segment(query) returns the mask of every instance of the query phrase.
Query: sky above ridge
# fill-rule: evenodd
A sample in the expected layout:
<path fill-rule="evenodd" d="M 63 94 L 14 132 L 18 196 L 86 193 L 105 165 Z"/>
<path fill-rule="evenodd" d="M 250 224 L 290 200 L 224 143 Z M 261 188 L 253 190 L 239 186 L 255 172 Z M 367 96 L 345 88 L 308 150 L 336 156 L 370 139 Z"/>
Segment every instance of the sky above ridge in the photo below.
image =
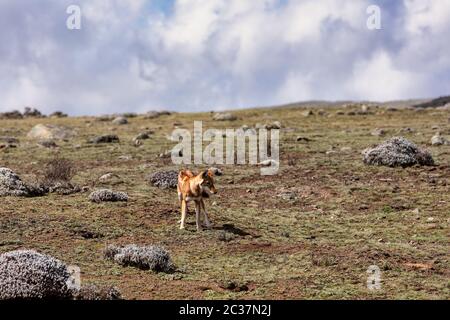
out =
<path fill-rule="evenodd" d="M 206 111 L 281 104 L 309 100 L 375 100 L 379 101 L 440 96 L 450 94 L 450 0 L 165 0 L 0 0 L 0 112 L 31 106 L 46 112 L 61 110 L 73 115 L 136 112 L 161 109 L 180 111 Z M 72 4 L 81 8 L 81 30 L 69 30 L 65 24 L 69 15 L 65 11 Z M 369 5 L 378 5 L 381 10 L 381 30 L 370 30 L 367 26 Z"/>

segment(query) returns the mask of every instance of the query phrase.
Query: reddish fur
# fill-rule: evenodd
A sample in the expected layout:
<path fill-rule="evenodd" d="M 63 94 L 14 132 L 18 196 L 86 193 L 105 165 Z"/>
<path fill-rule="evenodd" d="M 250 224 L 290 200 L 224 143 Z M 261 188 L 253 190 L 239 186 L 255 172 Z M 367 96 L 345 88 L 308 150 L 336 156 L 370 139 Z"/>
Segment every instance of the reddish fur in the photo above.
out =
<path fill-rule="evenodd" d="M 180 228 L 184 229 L 185 222 L 187 211 L 187 203 L 192 200 L 195 202 L 196 210 L 196 216 L 197 230 L 201 230 L 200 219 L 201 211 L 203 211 L 206 225 L 208 227 L 210 226 L 203 198 L 209 197 L 209 193 L 207 187 L 213 194 L 218 193 L 214 185 L 213 173 L 208 170 L 196 175 L 191 170 L 183 170 L 179 172 L 177 189 L 178 193 L 178 196 L 181 203 L 181 212 L 182 210 L 181 224 Z"/>

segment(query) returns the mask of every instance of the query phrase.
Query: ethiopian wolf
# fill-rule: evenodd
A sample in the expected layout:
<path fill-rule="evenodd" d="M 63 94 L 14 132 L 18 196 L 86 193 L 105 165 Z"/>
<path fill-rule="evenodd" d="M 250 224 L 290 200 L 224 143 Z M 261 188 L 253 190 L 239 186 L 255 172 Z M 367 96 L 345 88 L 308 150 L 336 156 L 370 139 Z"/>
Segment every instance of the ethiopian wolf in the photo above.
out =
<path fill-rule="evenodd" d="M 187 203 L 191 201 L 195 201 L 196 221 L 197 231 L 202 231 L 201 216 L 202 210 L 204 217 L 204 226 L 209 229 L 211 226 L 205 206 L 204 202 L 204 198 L 208 198 L 210 193 L 215 194 L 217 193 L 217 189 L 215 188 L 212 170 L 206 170 L 197 175 L 195 175 L 191 170 L 181 170 L 178 176 L 178 183 L 177 188 L 179 201 L 181 202 L 181 214 L 180 229 L 185 229 L 185 223 L 187 212 Z"/>

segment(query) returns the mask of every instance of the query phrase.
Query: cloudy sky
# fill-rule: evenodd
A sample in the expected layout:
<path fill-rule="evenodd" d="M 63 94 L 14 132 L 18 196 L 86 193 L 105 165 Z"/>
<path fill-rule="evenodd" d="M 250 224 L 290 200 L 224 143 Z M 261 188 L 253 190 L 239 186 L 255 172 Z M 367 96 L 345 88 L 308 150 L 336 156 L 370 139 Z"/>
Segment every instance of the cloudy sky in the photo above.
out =
<path fill-rule="evenodd" d="M 29 105 L 46 112 L 62 110 L 74 115 L 111 113 L 128 111 L 141 112 L 157 109 L 184 111 L 215 110 L 278 104 L 314 99 L 327 100 L 361 99 L 384 100 L 438 96 L 450 93 L 450 0 L 173 0 L 0 0 L 0 111 L 19 109 Z M 382 30 L 368 30 L 366 9 L 373 3 L 381 8 Z M 81 30 L 68 30 L 66 8 L 73 3 L 81 8 Z"/>

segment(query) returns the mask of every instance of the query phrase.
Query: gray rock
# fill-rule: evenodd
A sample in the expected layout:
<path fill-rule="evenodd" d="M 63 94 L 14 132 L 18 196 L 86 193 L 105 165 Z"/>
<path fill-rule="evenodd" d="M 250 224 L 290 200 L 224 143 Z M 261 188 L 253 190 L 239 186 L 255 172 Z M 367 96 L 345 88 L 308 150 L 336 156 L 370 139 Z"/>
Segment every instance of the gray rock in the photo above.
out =
<path fill-rule="evenodd" d="M 385 136 L 387 134 L 386 130 L 378 128 L 374 129 L 371 133 L 372 136 L 380 136 L 378 137 Z"/>
<path fill-rule="evenodd" d="M 70 275 L 66 265 L 60 261 L 50 256 L 42 254 L 32 250 L 19 250 L 6 253 L 0 255 L 0 300 L 23 299 L 70 299 L 73 293 L 68 284 L 69 283 Z"/>
<path fill-rule="evenodd" d="M 220 121 L 233 121 L 237 120 L 237 117 L 234 115 L 230 113 L 217 113 L 213 116 L 213 120 Z"/>
<path fill-rule="evenodd" d="M 158 272 L 174 272 L 175 267 L 171 260 L 170 253 L 160 246 L 138 246 L 134 244 L 121 247 L 112 245 L 107 247 L 105 251 L 105 257 L 123 266 L 132 266 L 144 270 L 152 270 Z"/>
<path fill-rule="evenodd" d="M 111 190 L 107 189 L 98 189 L 100 190 L 93 191 L 89 196 L 89 200 L 92 202 L 98 203 L 103 202 L 124 202 L 128 201 L 128 196 L 126 193 L 122 192 L 115 192 Z"/>
<path fill-rule="evenodd" d="M 363 162 L 369 165 L 379 165 L 393 167 L 407 167 L 415 165 L 434 165 L 434 161 L 431 155 L 428 151 L 420 149 L 413 143 L 402 137 L 394 137 L 374 148 L 368 148 L 363 151 Z"/>
<path fill-rule="evenodd" d="M 143 132 L 139 134 L 132 140 L 145 140 L 150 139 L 150 133 L 148 132 Z"/>
<path fill-rule="evenodd" d="M 56 141 L 50 140 L 42 140 L 37 142 L 38 146 L 40 146 L 46 148 L 56 148 L 59 146 L 54 142 Z"/>
<path fill-rule="evenodd" d="M 171 113 L 172 112 L 164 111 L 149 111 L 144 115 L 144 119 L 155 119 L 165 115 L 170 115 Z"/>
<path fill-rule="evenodd" d="M 8 168 L 0 168 L 0 197 L 5 196 L 28 197 L 41 196 L 49 192 L 47 189 L 41 186 L 37 186 L 25 184 L 15 172 Z"/>
<path fill-rule="evenodd" d="M 120 116 L 122 117 L 118 117 L 113 120 L 112 123 L 116 125 L 124 125 L 128 124 L 128 121 L 126 117 Z"/>
<path fill-rule="evenodd" d="M 82 287 L 74 294 L 74 300 L 93 301 L 119 300 L 123 299 L 121 294 L 119 290 L 115 287 L 99 287 L 95 285 L 87 285 Z"/>
<path fill-rule="evenodd" d="M 147 179 L 148 180 L 150 184 L 161 189 L 173 189 L 177 188 L 178 180 L 178 172 L 173 170 L 169 170 L 171 171 L 164 171 L 156 172 L 150 175 Z"/>
<path fill-rule="evenodd" d="M 74 131 L 69 128 L 51 125 L 37 124 L 39 125 L 34 126 L 31 130 L 27 135 L 28 139 L 47 140 L 67 140 L 71 139 L 74 135 Z"/>
<path fill-rule="evenodd" d="M 309 110 L 307 110 L 301 113 L 303 115 L 301 116 L 307 117 L 312 116 L 314 115 L 313 111 Z"/>
<path fill-rule="evenodd" d="M 443 136 L 442 136 L 440 132 L 437 133 L 432 137 L 431 142 L 432 145 L 435 146 L 450 145 L 450 141 Z"/>
<path fill-rule="evenodd" d="M 121 141 L 117 135 L 113 135 L 109 134 L 107 135 L 103 135 L 95 137 L 89 140 L 88 142 L 93 144 L 110 143 L 117 143 Z"/>

